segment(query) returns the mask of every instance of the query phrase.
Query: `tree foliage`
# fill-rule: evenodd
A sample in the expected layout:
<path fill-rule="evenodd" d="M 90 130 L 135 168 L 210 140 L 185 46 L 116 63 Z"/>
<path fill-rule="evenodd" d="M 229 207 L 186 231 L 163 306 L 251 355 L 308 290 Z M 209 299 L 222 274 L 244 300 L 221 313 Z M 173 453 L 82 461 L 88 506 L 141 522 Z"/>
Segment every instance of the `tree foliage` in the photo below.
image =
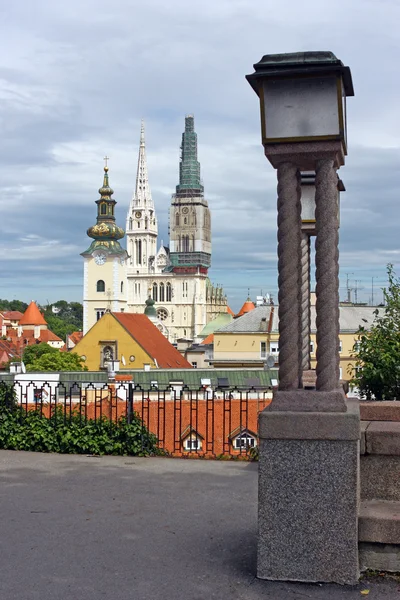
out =
<path fill-rule="evenodd" d="M 384 295 L 385 305 L 380 311 L 376 310 L 373 324 L 370 330 L 360 327 L 358 331 L 358 339 L 353 349 L 353 356 L 355 360 L 355 371 L 352 383 L 358 387 L 361 397 L 368 399 L 385 400 L 400 399 L 400 281 L 394 272 L 393 265 L 389 264 L 387 269 L 389 284 L 383 291 Z"/>
<path fill-rule="evenodd" d="M 4 299 L 0 299 L 0 311 L 19 311 L 23 313 L 24 313 L 28 306 L 25 302 L 19 300 L 15 300 L 9 301 Z"/>
<path fill-rule="evenodd" d="M 88 368 L 84 366 L 83 361 L 77 353 L 71 352 L 60 352 L 58 349 L 50 347 L 47 343 L 42 343 L 37 345 L 29 346 L 24 350 L 23 357 L 23 361 L 28 372 L 47 372 L 70 371 L 86 371 Z"/>

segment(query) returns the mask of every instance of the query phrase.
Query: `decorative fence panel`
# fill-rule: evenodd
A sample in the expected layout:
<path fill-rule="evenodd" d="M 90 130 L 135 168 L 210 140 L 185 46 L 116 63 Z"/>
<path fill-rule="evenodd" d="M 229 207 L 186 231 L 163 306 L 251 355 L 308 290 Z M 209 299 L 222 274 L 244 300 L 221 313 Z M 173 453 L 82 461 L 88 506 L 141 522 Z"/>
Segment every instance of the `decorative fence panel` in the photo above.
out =
<path fill-rule="evenodd" d="M 122 418 L 129 422 L 134 415 L 138 416 L 146 429 L 157 437 L 159 449 L 172 457 L 203 457 L 208 458 L 227 457 L 248 458 L 253 456 L 258 444 L 258 415 L 271 401 L 271 389 L 212 389 L 203 387 L 197 390 L 178 385 L 172 385 L 164 389 L 156 387 L 144 388 L 131 382 L 101 383 L 79 382 L 63 383 L 55 381 L 27 381 L 5 384 L 0 381 L 0 386 L 5 386 L 14 392 L 17 403 L 26 411 L 37 411 L 44 419 L 56 414 L 64 421 L 77 415 L 82 423 L 92 420 L 106 419 L 115 423 Z"/>

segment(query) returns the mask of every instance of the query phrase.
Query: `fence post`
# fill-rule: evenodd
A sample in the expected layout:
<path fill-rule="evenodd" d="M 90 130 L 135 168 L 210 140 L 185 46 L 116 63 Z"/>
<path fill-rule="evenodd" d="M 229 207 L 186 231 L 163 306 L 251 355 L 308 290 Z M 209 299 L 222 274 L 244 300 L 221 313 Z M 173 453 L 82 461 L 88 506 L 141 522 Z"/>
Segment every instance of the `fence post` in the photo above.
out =
<path fill-rule="evenodd" d="M 133 411 L 133 384 L 129 382 L 128 387 L 128 395 L 127 416 L 127 421 L 129 425 L 131 422 L 132 415 Z"/>

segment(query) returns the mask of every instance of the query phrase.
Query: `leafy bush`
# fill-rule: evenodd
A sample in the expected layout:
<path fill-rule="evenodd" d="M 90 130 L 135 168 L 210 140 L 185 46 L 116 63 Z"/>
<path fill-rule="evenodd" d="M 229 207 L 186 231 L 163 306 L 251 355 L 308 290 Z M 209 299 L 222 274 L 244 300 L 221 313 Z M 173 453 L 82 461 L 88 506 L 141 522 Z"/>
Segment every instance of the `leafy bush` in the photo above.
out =
<path fill-rule="evenodd" d="M 372 326 L 369 331 L 364 327 L 359 327 L 358 338 L 353 350 L 353 356 L 355 360 L 355 365 L 351 365 L 355 372 L 351 383 L 358 387 L 362 398 L 378 400 L 391 400 L 400 398 L 400 281 L 395 275 L 392 265 L 388 265 L 387 270 L 389 282 L 388 288 L 383 290 L 385 302 L 383 310 L 375 312 L 375 318 Z"/>
<path fill-rule="evenodd" d="M 131 423 L 128 423 L 126 417 L 121 416 L 117 422 L 113 422 L 104 417 L 96 420 L 84 418 L 79 412 L 65 413 L 62 407 L 56 407 L 49 418 L 41 415 L 39 408 L 26 411 L 20 406 L 7 407 L 1 404 L 0 409 L 0 448 L 4 449 L 75 454 L 85 454 L 132 455 L 143 456 L 160 453 L 157 447 L 157 438 L 147 430 L 140 418 L 136 415 L 132 416 Z"/>

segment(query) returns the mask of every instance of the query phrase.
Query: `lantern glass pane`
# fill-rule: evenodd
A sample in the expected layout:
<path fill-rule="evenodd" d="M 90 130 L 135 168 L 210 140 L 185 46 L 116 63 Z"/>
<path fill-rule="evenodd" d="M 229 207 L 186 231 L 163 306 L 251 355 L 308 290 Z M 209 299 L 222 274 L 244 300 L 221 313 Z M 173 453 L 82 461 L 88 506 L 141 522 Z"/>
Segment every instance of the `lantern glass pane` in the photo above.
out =
<path fill-rule="evenodd" d="M 301 187 L 301 215 L 302 221 L 307 221 L 307 222 L 315 220 L 315 185 L 306 185 Z"/>
<path fill-rule="evenodd" d="M 311 138 L 321 136 L 338 136 L 340 132 L 339 121 L 339 113 L 336 77 L 319 77 L 317 78 L 280 79 L 269 79 L 264 82 L 264 98 L 266 133 L 266 139 L 299 138 Z"/>

